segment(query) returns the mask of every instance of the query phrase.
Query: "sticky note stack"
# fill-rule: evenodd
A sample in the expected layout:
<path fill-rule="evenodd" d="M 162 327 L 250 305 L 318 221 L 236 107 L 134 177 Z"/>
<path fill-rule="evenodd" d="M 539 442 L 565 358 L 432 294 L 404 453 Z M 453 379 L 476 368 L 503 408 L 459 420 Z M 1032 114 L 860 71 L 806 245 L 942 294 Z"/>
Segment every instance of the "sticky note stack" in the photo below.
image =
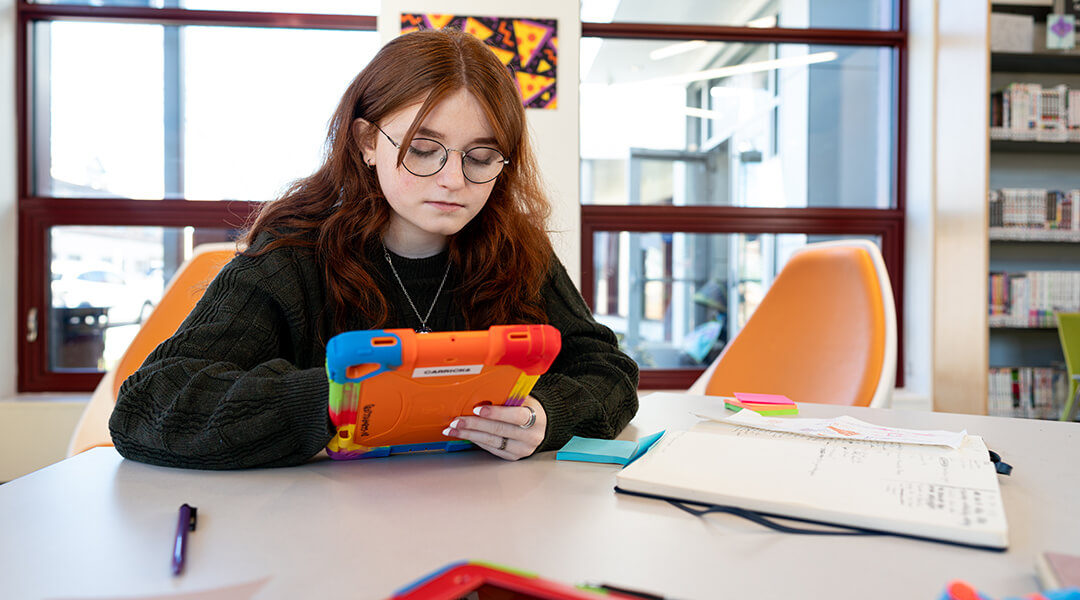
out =
<path fill-rule="evenodd" d="M 735 398 L 725 398 L 725 404 L 728 409 L 737 411 L 745 408 L 765 416 L 798 415 L 797 405 L 785 396 L 773 394 L 747 393 L 735 392 Z"/>
<path fill-rule="evenodd" d="M 642 438 L 637 441 L 621 440 L 610 440 L 573 436 L 569 442 L 557 452 L 556 459 L 586 462 L 608 463 L 628 465 L 645 453 L 657 441 L 663 436 L 664 430 Z"/>

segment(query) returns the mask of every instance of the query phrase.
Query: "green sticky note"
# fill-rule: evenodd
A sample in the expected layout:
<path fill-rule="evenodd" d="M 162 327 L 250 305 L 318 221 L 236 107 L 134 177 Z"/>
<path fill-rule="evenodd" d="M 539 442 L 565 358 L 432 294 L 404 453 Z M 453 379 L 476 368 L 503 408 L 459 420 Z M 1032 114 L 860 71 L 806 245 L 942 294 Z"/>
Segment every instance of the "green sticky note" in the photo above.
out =
<path fill-rule="evenodd" d="M 793 404 L 789 406 L 781 405 L 746 405 L 736 402 L 731 402 L 725 401 L 725 405 L 727 409 L 737 412 L 743 409 L 754 411 L 764 416 L 774 416 L 793 415 L 798 414 L 797 406 Z"/>

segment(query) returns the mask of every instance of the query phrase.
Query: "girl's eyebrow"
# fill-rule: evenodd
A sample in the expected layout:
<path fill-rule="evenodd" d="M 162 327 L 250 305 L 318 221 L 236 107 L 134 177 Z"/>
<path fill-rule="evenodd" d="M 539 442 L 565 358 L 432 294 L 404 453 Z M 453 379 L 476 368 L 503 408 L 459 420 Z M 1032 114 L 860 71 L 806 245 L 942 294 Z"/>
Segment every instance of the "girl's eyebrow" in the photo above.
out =
<path fill-rule="evenodd" d="M 416 135 L 422 137 L 427 137 L 437 139 L 443 139 L 444 135 L 440 132 L 429 129 L 425 127 L 421 126 L 417 131 Z M 469 146 L 479 144 L 488 144 L 493 145 L 497 143 L 497 140 L 493 137 L 479 137 L 473 139 L 466 145 Z"/>

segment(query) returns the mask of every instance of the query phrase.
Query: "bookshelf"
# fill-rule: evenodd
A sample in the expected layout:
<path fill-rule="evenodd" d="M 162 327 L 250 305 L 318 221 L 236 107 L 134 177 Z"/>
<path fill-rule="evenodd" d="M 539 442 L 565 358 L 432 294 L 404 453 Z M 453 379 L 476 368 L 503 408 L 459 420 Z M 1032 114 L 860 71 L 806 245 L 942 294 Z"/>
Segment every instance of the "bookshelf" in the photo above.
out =
<path fill-rule="evenodd" d="M 1042 73 L 1052 73 L 1075 74 L 1077 56 L 1069 54 L 1004 53 L 996 52 L 991 55 L 991 70 L 996 72 L 1029 73 L 1035 72 Z"/>
<path fill-rule="evenodd" d="M 991 116 L 1000 120 L 990 129 L 990 224 L 988 234 L 990 264 L 989 299 L 989 415 L 1043 418 L 1057 418 L 1069 387 L 1052 310 L 1080 310 L 1080 187 L 1080 132 L 1069 130 L 1068 102 L 1080 95 L 1066 96 L 1062 113 L 1066 131 L 1040 132 L 1041 105 L 1034 109 L 1036 128 L 1027 130 L 1000 126 L 1001 97 L 991 97 Z M 1010 84 L 1036 84 L 1044 91 L 1064 84 L 1068 90 L 1080 90 L 1080 52 L 1065 53 L 991 53 L 991 92 L 1006 90 Z M 1022 87 L 1012 98 L 1027 103 Z"/>
<path fill-rule="evenodd" d="M 990 148 L 991 152 L 1005 153 L 1025 153 L 1030 152 L 1044 154 L 1071 154 L 1075 155 L 1080 154 L 1080 142 L 1062 142 L 1058 143 L 1050 142 L 1003 140 L 991 140 Z"/>
<path fill-rule="evenodd" d="M 1051 13 L 1053 0 L 1027 0 L 1016 2 L 992 2 L 992 12 L 1025 15 L 1029 15 L 1034 17 L 1040 21 L 1045 21 L 1046 17 Z"/>

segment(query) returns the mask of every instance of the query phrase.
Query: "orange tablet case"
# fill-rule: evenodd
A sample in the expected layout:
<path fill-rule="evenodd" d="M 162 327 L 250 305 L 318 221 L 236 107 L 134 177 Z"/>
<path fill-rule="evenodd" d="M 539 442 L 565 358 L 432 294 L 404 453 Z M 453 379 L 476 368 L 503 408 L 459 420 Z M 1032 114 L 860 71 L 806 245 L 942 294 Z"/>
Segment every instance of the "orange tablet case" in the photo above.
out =
<path fill-rule="evenodd" d="M 332 337 L 327 346 L 327 372 L 330 384 L 329 411 L 338 433 L 327 446 L 327 453 L 334 459 L 372 458 L 407 452 L 453 451 L 471 447 L 471 442 L 446 438 L 442 432 L 456 416 L 472 415 L 475 407 L 485 404 L 521 405 L 536 381 L 550 366 L 561 349 L 561 335 L 551 325 L 501 325 L 482 331 L 417 333 L 410 329 L 351 331 Z"/>

